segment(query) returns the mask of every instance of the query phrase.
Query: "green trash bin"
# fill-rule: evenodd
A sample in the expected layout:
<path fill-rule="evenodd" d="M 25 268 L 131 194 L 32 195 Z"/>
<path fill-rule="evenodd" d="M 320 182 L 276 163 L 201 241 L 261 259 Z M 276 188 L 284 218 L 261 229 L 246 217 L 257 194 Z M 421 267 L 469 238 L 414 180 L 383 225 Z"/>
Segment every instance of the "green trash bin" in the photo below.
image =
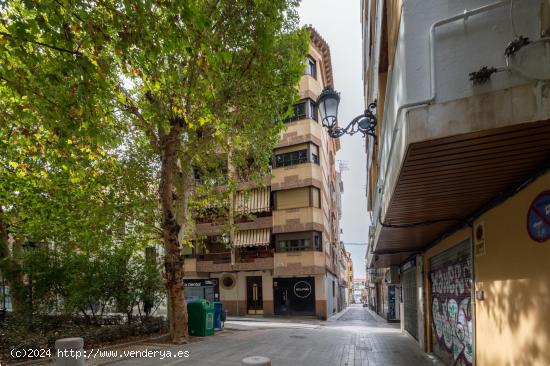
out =
<path fill-rule="evenodd" d="M 214 334 L 214 304 L 204 299 L 198 299 L 187 304 L 188 316 L 188 323 L 189 335 L 194 336 L 209 336 Z"/>

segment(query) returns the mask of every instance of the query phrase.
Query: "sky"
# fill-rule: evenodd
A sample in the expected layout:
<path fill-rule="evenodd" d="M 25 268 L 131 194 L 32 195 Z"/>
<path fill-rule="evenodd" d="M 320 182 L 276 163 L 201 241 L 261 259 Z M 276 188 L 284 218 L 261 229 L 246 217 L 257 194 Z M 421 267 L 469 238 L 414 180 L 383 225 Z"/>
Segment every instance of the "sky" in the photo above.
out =
<path fill-rule="evenodd" d="M 360 0 L 302 0 L 299 11 L 301 25 L 312 25 L 327 42 L 330 48 L 333 72 L 334 86 L 340 94 L 341 98 L 338 117 L 340 125 L 346 126 L 355 117 L 363 112 L 365 108 L 364 103 L 362 81 L 362 53 L 360 11 Z M 347 170 L 343 171 L 344 192 L 342 198 L 342 214 L 341 227 L 344 231 L 340 238 L 346 243 L 366 243 L 368 232 L 369 222 L 365 192 L 366 176 L 366 159 L 364 141 L 361 135 L 340 137 L 342 149 L 337 153 L 337 159 L 347 165 Z M 352 255 L 355 278 L 365 278 L 365 264 L 364 259 L 366 251 L 366 245 L 349 245 L 345 247 Z"/>

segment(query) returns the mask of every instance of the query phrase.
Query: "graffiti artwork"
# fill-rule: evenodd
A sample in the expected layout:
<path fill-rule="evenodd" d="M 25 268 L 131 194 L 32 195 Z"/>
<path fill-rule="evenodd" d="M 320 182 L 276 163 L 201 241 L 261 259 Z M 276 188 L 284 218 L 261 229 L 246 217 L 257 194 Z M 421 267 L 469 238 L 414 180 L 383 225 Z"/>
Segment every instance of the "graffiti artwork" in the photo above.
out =
<path fill-rule="evenodd" d="M 473 328 L 471 310 L 471 291 L 470 260 L 465 260 L 458 262 L 446 263 L 438 268 L 433 268 L 430 274 L 432 293 L 432 327 L 437 343 L 441 350 L 451 356 L 451 365 L 464 366 L 472 366 L 473 354 L 472 336 Z"/>

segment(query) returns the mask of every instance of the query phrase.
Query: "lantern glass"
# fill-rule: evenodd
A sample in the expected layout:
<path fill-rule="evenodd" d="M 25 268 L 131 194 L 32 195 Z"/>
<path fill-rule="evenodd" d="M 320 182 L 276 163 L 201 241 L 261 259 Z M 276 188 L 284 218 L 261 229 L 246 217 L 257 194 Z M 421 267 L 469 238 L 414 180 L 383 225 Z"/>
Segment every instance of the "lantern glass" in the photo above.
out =
<path fill-rule="evenodd" d="M 331 129 L 336 125 L 337 121 L 338 106 L 340 99 L 339 94 L 331 88 L 325 88 L 317 100 L 317 104 L 320 116 L 321 121 L 324 127 Z"/>

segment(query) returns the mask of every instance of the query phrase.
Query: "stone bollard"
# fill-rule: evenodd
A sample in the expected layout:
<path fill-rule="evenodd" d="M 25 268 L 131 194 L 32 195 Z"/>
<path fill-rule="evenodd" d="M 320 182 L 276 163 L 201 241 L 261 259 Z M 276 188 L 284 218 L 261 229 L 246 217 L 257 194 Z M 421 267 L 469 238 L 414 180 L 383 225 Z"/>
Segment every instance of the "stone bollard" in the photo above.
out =
<path fill-rule="evenodd" d="M 269 358 L 261 356 L 249 356 L 251 357 L 247 357 L 242 360 L 242 366 L 271 366 L 271 362 Z"/>
<path fill-rule="evenodd" d="M 55 341 L 55 353 L 56 366 L 83 366 L 85 363 L 84 347 L 84 343 L 83 338 L 76 337 L 74 338 L 67 338 L 59 339 Z"/>

